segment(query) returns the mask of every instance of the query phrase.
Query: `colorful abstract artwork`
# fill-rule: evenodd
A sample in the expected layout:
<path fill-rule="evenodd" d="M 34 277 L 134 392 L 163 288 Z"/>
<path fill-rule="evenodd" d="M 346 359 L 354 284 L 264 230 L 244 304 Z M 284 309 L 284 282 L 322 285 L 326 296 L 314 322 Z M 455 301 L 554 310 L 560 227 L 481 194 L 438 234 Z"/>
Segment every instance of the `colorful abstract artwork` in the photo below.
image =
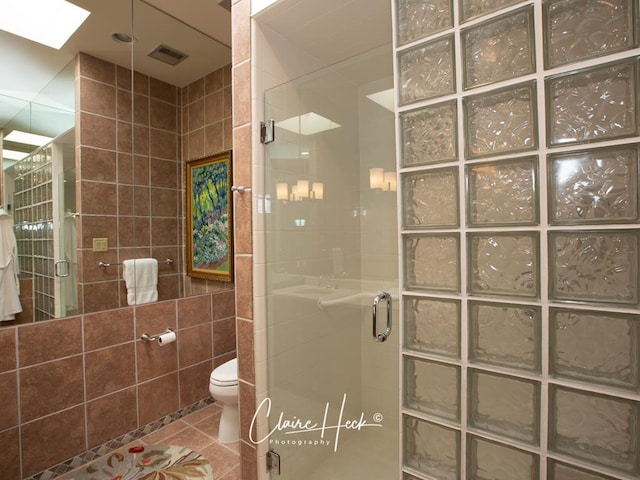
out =
<path fill-rule="evenodd" d="M 187 258 L 187 274 L 196 277 L 228 282 L 232 281 L 233 271 L 232 221 L 231 174 L 231 151 L 186 163 L 186 178 L 187 236 L 186 240 Z"/>

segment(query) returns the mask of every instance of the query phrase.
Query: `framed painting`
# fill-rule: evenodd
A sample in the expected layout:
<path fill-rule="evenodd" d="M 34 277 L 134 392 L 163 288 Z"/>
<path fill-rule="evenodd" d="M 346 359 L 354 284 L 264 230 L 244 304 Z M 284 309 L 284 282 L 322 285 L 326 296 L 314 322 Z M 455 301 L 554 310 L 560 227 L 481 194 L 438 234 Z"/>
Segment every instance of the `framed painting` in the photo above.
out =
<path fill-rule="evenodd" d="M 187 162 L 186 167 L 186 245 L 187 275 L 194 277 L 226 282 L 232 282 L 233 276 L 232 198 L 231 194 L 232 172 L 232 157 L 231 150 L 223 153 Z"/>

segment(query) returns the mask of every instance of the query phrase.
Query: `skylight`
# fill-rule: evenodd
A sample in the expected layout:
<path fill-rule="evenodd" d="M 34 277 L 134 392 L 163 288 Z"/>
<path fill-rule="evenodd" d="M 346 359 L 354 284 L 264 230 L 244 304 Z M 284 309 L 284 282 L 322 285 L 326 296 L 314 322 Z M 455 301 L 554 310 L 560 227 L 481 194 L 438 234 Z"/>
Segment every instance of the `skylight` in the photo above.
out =
<path fill-rule="evenodd" d="M 42 44 L 57 49 L 61 48 L 90 14 L 90 12 L 65 0 L 8 0 L 3 2 L 2 15 L 0 15 L 0 29 L 5 31 Z"/>
<path fill-rule="evenodd" d="M 302 115 L 290 118 L 276 123 L 277 126 L 294 133 L 305 135 L 310 135 L 322 132 L 328 130 L 341 127 L 342 126 L 320 115 L 313 112 L 309 112 Z"/>

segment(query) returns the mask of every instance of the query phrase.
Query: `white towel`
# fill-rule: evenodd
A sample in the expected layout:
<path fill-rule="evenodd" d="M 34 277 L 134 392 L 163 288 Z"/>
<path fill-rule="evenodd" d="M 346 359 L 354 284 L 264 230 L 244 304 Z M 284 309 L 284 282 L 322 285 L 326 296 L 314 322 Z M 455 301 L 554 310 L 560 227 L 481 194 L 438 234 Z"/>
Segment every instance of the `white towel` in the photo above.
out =
<path fill-rule="evenodd" d="M 158 301 L 157 282 L 158 284 L 158 264 L 156 259 L 152 258 L 136 259 L 124 260 L 123 265 L 123 276 L 127 290 L 127 301 L 129 305 L 136 305 Z"/>
<path fill-rule="evenodd" d="M 22 308 L 19 295 L 20 294 L 19 271 L 16 240 L 13 228 L 13 218 L 0 206 L 0 322 L 5 321 L 10 321 L 15 319 L 15 314 L 22 312 Z"/>

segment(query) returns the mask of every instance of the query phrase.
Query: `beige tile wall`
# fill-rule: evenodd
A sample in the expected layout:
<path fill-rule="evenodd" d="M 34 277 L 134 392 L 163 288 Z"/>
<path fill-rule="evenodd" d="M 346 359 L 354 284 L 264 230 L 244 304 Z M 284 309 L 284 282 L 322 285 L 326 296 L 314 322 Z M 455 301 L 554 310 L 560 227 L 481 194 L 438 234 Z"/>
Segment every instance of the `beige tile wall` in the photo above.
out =
<path fill-rule="evenodd" d="M 258 465 L 264 465 L 257 457 L 255 445 L 250 441 L 248 431 L 256 406 L 254 343 L 253 280 L 252 194 L 250 190 L 242 194 L 234 194 L 235 270 L 238 346 L 241 434 L 242 480 L 253 480 L 258 478 Z M 251 0 L 234 0 L 232 7 L 232 63 L 233 109 L 234 185 L 252 187 L 252 148 L 251 79 Z"/>
<path fill-rule="evenodd" d="M 0 479 L 11 480 L 29 476 L 209 396 L 208 377 L 213 367 L 235 356 L 235 292 L 231 289 L 215 293 L 51 321 L 0 329 L 0 389 L 3 393 L 3 401 L 0 405 L 0 441 L 4 449 L 0 459 Z M 168 327 L 177 330 L 178 341 L 164 347 L 139 341 L 142 332 L 159 333 Z"/>
<path fill-rule="evenodd" d="M 174 260 L 173 264 L 160 263 L 158 289 L 161 300 L 181 297 L 183 290 L 183 266 L 181 260 L 181 219 L 182 189 L 180 139 L 180 115 L 181 93 L 179 88 L 141 74 L 135 74 L 133 94 L 131 90 L 131 71 L 109 62 L 81 53 L 76 64 L 76 77 L 78 108 L 76 122 L 77 205 L 82 214 L 78 221 L 79 240 L 78 263 L 80 312 L 88 313 L 126 306 L 126 293 L 120 267 L 98 268 L 98 262 L 119 263 L 128 258 L 142 257 L 169 258 Z M 109 252 L 93 252 L 93 238 L 108 238 Z"/>
<path fill-rule="evenodd" d="M 183 277 L 181 264 L 161 267 L 161 293 L 171 299 L 137 307 L 122 306 L 124 291 L 116 269 L 103 271 L 96 267 L 98 261 L 117 262 L 132 255 L 183 258 L 182 162 L 231 148 L 231 66 L 225 67 L 181 89 L 135 74 L 136 97 L 135 122 L 131 122 L 131 99 L 130 76 L 126 70 L 81 53 L 78 68 L 80 119 L 78 150 L 79 199 L 87 212 L 78 231 L 82 254 L 81 280 L 86 309 L 110 309 L 69 318 L 9 327 L 0 330 L 0 441 L 0 479 L 15 480 L 29 476 L 209 396 L 208 380 L 211 369 L 236 355 L 236 308 L 235 285 Z M 169 327 L 177 330 L 178 342 L 163 347 L 138 340 L 143 332 L 158 333 Z M 111 247 L 106 256 L 91 253 L 91 238 L 108 237 Z M 192 297 L 171 300 L 179 287 Z M 247 355 L 240 362 L 247 378 Z M 131 143 L 131 129 L 135 134 L 135 149 Z M 248 281 L 239 274 L 242 286 Z"/>

